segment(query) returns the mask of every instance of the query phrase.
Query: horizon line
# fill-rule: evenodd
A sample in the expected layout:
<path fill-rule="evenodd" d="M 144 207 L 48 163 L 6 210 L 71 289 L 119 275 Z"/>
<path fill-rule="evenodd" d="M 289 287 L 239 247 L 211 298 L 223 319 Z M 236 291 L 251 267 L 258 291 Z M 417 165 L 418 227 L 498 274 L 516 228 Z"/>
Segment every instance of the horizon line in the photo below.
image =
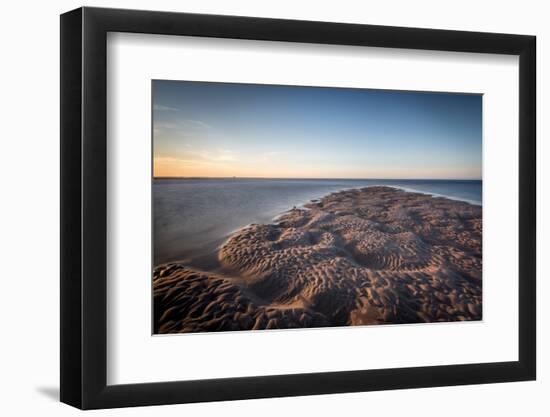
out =
<path fill-rule="evenodd" d="M 287 179 L 306 180 L 404 180 L 417 181 L 421 180 L 428 181 L 430 180 L 435 181 L 482 181 L 482 178 L 372 178 L 374 177 L 366 178 L 338 177 L 265 177 L 243 176 L 153 176 L 153 179 L 254 179 L 277 180 Z"/>

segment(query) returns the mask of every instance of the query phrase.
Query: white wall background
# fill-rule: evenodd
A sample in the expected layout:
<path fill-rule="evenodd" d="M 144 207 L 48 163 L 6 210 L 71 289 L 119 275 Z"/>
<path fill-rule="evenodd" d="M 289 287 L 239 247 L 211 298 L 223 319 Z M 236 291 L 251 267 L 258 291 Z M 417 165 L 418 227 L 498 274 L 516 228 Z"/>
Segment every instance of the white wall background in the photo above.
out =
<path fill-rule="evenodd" d="M 2 199 L 0 206 L 1 283 L 0 314 L 2 337 L 0 345 L 0 410 L 3 415 L 76 415 L 78 411 L 58 402 L 59 231 L 59 14 L 82 5 L 79 1 L 60 0 L 55 3 L 32 1 L 3 4 L 0 38 L 2 55 L 0 101 L 2 157 L 0 164 Z M 549 180 L 550 170 L 543 163 L 550 160 L 550 149 L 543 139 L 548 133 L 548 122 L 543 118 L 550 93 L 550 84 L 544 75 L 548 71 L 550 55 L 550 28 L 547 21 L 548 12 L 543 1 L 463 1 L 448 3 L 437 1 L 318 1 L 279 0 L 275 1 L 231 0 L 147 1 L 143 0 L 103 1 L 88 0 L 85 5 L 317 20 L 530 34 L 538 36 L 538 106 L 539 226 L 538 344 L 539 352 L 538 381 L 534 382 L 292 398 L 113 410 L 94 412 L 94 415 L 162 416 L 187 414 L 192 415 L 294 415 L 298 413 L 323 415 L 362 414 L 406 415 L 410 416 L 517 415 L 542 416 L 550 413 L 550 366 L 547 357 L 550 341 L 550 306 L 543 301 L 550 292 L 550 270 L 544 258 L 550 250 L 550 221 L 540 213 L 550 210 L 550 193 L 542 190 Z"/>

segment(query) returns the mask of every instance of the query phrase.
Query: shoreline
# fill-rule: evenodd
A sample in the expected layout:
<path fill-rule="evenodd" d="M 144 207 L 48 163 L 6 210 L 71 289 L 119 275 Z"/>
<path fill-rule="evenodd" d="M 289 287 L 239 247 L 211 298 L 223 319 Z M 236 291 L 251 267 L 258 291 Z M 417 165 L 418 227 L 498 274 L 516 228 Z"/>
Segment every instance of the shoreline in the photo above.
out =
<path fill-rule="evenodd" d="M 396 186 L 369 186 L 334 192 L 283 213 L 268 224 L 251 224 L 233 232 L 218 249 L 217 256 L 224 273 L 203 271 L 176 262 L 155 266 L 154 273 L 155 334 L 167 333 L 288 328 L 474 320 L 481 320 L 481 205 L 416 190 L 405 190 Z"/>
<path fill-rule="evenodd" d="M 307 205 L 336 193 L 357 190 L 372 187 L 385 187 L 410 193 L 416 193 L 438 198 L 444 198 L 449 200 L 467 203 L 476 206 L 482 207 L 482 204 L 473 200 L 456 198 L 454 197 L 410 188 L 402 187 L 395 185 L 368 185 L 364 186 L 352 187 L 343 188 L 337 191 L 330 192 L 320 197 L 313 199 L 311 199 L 299 205 L 294 206 L 297 208 L 307 209 Z M 234 234 L 254 223 L 249 223 L 235 228 L 218 240 L 220 243 L 215 249 L 216 253 L 220 250 L 224 243 Z M 192 258 L 187 257 L 167 262 L 159 263 L 153 267 L 156 268 L 169 264 L 178 263 L 187 264 L 190 266 L 199 266 L 193 261 L 198 257 L 190 257 Z M 288 207 L 287 209 L 277 214 L 271 218 L 268 224 L 274 224 L 292 208 Z M 212 260 L 215 255 L 203 255 L 199 257 L 202 259 L 208 258 Z M 212 179 L 210 178 L 200 178 L 203 179 Z M 186 179 L 193 179 L 191 178 L 183 178 Z M 199 263 L 204 265 L 204 262 Z"/>
<path fill-rule="evenodd" d="M 373 184 L 371 185 L 362 185 L 357 187 L 353 187 L 343 188 L 340 190 L 326 194 L 319 198 L 311 200 L 296 207 L 304 207 L 313 202 L 329 196 L 336 193 L 356 190 L 360 190 L 372 187 L 384 187 L 402 191 L 410 193 L 416 193 L 425 195 L 430 196 L 436 198 L 444 198 L 449 200 L 462 202 L 470 204 L 476 206 L 482 207 L 482 203 L 475 200 L 470 199 L 462 198 L 426 191 L 394 185 L 380 184 Z M 274 220 L 279 217 L 285 214 L 290 208 L 289 209 L 280 214 L 274 218 Z"/>
<path fill-rule="evenodd" d="M 398 189 L 406 192 L 423 194 L 437 198 L 443 198 L 451 200 L 456 201 L 464 202 L 472 205 L 482 207 L 482 201 L 478 201 L 470 199 L 456 197 L 443 194 L 436 193 L 425 191 L 419 190 L 412 188 L 403 187 L 390 185 L 379 185 L 381 186 Z M 364 188 L 375 186 L 378 185 L 371 185 Z"/>
<path fill-rule="evenodd" d="M 247 177 L 157 177 L 153 177 L 153 181 L 168 181 L 172 180 L 193 181 L 233 181 L 237 180 L 268 181 L 323 181 L 369 181 L 373 182 L 380 181 L 411 182 L 441 182 L 470 183 L 482 183 L 482 179 L 402 179 L 398 179 L 344 178 L 281 178 Z M 344 191 L 350 189 L 357 189 L 375 186 L 388 187 L 399 189 L 404 191 L 421 193 L 431 195 L 435 197 L 442 197 L 458 201 L 463 201 L 475 205 L 482 206 L 482 201 L 459 197 L 442 193 L 437 193 L 404 186 L 381 183 L 377 184 L 375 183 L 371 185 L 360 185 L 356 187 L 344 188 L 339 191 Z"/>

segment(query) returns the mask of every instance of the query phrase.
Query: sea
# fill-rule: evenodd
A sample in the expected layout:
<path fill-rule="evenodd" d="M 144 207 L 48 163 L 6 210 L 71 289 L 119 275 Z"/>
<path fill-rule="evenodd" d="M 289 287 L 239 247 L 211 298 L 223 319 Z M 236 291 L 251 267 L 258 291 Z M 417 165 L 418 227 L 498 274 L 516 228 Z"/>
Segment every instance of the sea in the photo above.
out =
<path fill-rule="evenodd" d="M 376 185 L 384 185 L 463 201 L 477 205 L 482 205 L 482 180 L 413 180 L 335 179 L 251 179 L 229 178 L 227 179 L 153 179 L 153 249 L 155 266 L 169 262 L 184 262 L 193 266 L 207 269 L 215 267 L 217 250 L 230 235 L 237 230 L 252 223 L 270 223 L 283 213 L 294 207 L 298 207 L 333 192 Z"/>

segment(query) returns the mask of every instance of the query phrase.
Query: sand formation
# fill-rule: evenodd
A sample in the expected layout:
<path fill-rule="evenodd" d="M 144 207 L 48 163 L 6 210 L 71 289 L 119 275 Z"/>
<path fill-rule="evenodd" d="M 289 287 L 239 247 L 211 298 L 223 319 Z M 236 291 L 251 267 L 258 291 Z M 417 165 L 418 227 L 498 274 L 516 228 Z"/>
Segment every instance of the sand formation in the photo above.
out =
<path fill-rule="evenodd" d="M 233 234 L 219 250 L 220 272 L 197 271 L 182 264 L 169 264 L 156 267 L 154 273 L 154 299 L 155 333 L 166 333 L 263 329 L 471 320 L 481 320 L 482 290 L 482 221 L 481 207 L 458 201 L 384 187 L 370 187 L 330 194 L 318 201 L 309 203 L 305 209 L 292 209 L 279 218 L 275 224 L 253 224 Z"/>

